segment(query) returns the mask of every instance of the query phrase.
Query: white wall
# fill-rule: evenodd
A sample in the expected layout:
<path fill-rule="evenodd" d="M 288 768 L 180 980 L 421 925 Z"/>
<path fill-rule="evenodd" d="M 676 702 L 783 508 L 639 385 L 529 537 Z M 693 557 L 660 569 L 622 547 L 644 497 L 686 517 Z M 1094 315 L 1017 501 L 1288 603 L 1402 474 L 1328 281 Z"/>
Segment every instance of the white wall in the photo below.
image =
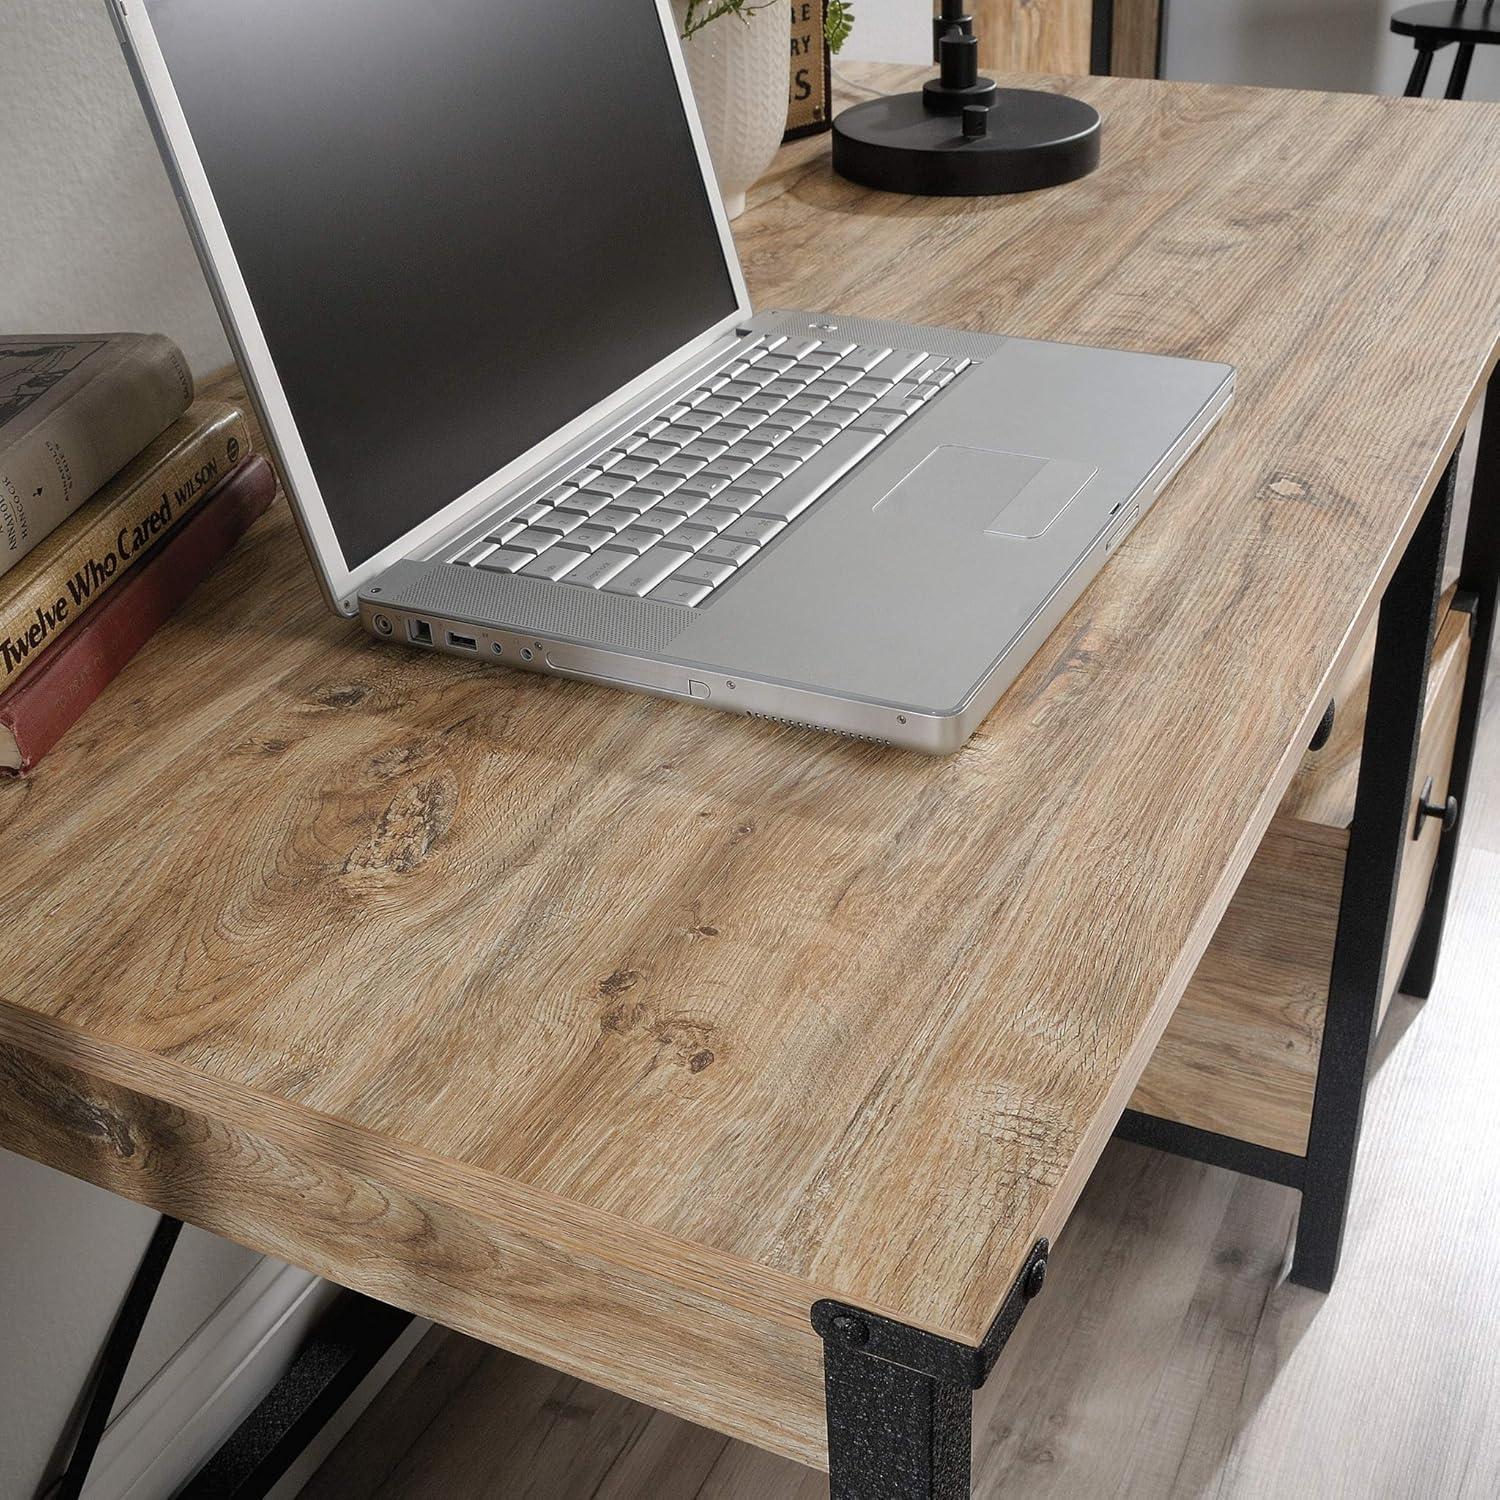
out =
<path fill-rule="evenodd" d="M 0 0 L 0 331 L 45 332 L 140 329 L 165 331 L 177 339 L 200 374 L 228 362 L 227 347 L 101 0 Z M 148 1211 L 9 1154 L 0 1155 L 0 1497 L 28 1497 L 45 1472 L 155 1221 Z M 184 1234 L 121 1396 L 133 1396 L 258 1263 L 252 1253 L 194 1230 Z"/>
<path fill-rule="evenodd" d="M 1395 94 L 1403 93 L 1415 53 L 1410 41 L 1389 32 L 1389 15 L 1412 0 L 1168 0 L 1164 75 L 1173 79 Z M 1500 100 L 1500 47 L 1477 49 L 1465 98 Z M 1428 97 L 1441 96 L 1456 49 L 1450 47 L 1437 54 L 1426 91 Z M 890 5 L 900 0 L 875 0 L 876 5 Z"/>
<path fill-rule="evenodd" d="M 18 333 L 123 330 L 163 331 L 178 340 L 198 374 L 227 364 L 230 354 L 101 0 L 0 0 L 0 326 Z"/>
<path fill-rule="evenodd" d="M 1403 91 L 1414 54 L 1409 41 L 1389 33 L 1388 16 L 1413 0 L 1164 0 L 1167 18 L 1164 77 L 1183 80 L 1399 94 Z M 930 5 L 924 0 L 857 0 L 855 30 L 840 58 L 925 63 L 930 59 Z M 1500 100 L 1500 46 L 1477 50 L 1466 98 Z M 1454 49 L 1439 52 L 1426 92 L 1438 96 L 1445 87 Z"/>

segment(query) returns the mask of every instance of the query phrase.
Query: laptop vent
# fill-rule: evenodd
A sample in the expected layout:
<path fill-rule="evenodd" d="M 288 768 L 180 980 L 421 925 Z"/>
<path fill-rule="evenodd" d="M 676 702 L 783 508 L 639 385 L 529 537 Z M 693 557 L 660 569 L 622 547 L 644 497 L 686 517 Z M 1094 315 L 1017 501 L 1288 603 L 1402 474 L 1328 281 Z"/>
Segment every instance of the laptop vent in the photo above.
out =
<path fill-rule="evenodd" d="M 809 729 L 853 740 L 882 745 L 891 745 L 892 741 L 882 737 L 854 732 L 757 711 L 747 710 L 746 716 L 798 729 Z"/>

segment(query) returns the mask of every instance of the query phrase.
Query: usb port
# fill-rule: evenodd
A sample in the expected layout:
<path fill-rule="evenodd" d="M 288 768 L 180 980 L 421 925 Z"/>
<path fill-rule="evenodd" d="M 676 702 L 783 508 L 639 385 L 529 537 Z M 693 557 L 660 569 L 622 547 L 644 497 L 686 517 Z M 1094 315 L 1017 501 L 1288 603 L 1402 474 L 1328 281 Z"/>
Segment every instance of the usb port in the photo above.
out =
<path fill-rule="evenodd" d="M 416 619 L 408 622 L 408 630 L 409 638 L 412 642 L 428 645 L 433 644 L 433 637 L 430 623 L 424 620 Z"/>
<path fill-rule="evenodd" d="M 449 646 L 468 651 L 478 651 L 477 640 L 474 636 L 462 635 L 449 630 L 446 638 Z"/>

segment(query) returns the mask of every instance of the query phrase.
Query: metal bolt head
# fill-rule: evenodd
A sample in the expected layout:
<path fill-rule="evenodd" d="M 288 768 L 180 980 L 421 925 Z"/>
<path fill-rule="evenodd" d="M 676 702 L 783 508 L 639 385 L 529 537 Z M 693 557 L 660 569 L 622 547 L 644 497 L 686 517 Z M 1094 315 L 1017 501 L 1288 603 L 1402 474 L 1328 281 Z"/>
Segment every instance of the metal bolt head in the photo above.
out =
<path fill-rule="evenodd" d="M 1042 1290 L 1045 1282 L 1047 1267 L 1046 1257 L 1040 1257 L 1027 1270 L 1022 1288 L 1023 1297 L 1028 1301 L 1035 1298 Z"/>
<path fill-rule="evenodd" d="M 860 1319 L 847 1314 L 840 1314 L 832 1319 L 831 1326 L 842 1342 L 855 1346 L 863 1345 L 868 1341 L 869 1333 L 868 1326 Z"/>

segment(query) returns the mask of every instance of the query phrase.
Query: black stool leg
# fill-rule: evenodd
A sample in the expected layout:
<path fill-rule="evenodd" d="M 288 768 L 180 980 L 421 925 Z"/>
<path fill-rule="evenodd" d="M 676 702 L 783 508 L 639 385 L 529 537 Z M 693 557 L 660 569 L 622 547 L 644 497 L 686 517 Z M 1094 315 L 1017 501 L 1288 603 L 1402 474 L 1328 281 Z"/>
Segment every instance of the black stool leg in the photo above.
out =
<path fill-rule="evenodd" d="M 1458 49 L 1445 93 L 1445 98 L 1451 100 L 1462 99 L 1474 51 L 1474 43 L 1460 43 Z"/>
<path fill-rule="evenodd" d="M 1405 97 L 1418 97 L 1422 95 L 1429 75 L 1435 49 L 1418 45 L 1417 54 L 1405 91 Z"/>

